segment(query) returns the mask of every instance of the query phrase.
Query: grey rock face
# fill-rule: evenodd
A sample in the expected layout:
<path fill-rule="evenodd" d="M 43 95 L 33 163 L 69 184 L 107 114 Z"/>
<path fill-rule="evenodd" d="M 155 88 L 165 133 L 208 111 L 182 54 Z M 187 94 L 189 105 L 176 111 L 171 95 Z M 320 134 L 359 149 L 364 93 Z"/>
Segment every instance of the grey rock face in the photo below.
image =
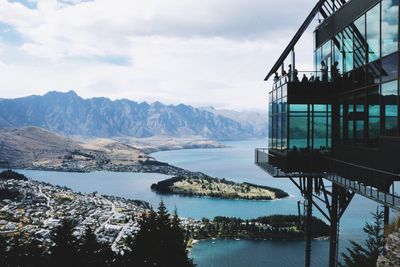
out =
<path fill-rule="evenodd" d="M 151 104 L 145 103 L 139 103 L 125 99 L 113 101 L 107 98 L 100 98 L 82 99 L 75 92 L 71 91 L 66 93 L 50 92 L 42 96 L 31 96 L 14 99 L 0 99 L 0 128 L 31 126 L 41 127 L 53 132 L 71 136 L 75 135 L 95 137 L 113 137 L 118 136 L 147 137 L 160 135 L 173 136 L 185 136 L 196 135 L 212 139 L 223 140 L 249 138 L 258 136 L 256 129 L 250 125 L 244 125 L 238 121 L 204 110 L 199 109 L 186 105 L 165 105 L 159 102 Z"/>

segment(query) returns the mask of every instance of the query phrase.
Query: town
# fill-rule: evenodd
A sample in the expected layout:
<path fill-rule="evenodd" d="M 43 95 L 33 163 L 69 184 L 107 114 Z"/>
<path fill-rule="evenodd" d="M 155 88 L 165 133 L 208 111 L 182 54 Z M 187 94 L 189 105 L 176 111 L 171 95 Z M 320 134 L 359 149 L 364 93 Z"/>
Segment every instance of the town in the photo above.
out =
<path fill-rule="evenodd" d="M 25 235 L 38 240 L 44 244 L 49 243 L 51 231 L 61 224 L 62 220 L 67 219 L 73 219 L 77 225 L 74 233 L 77 237 L 83 235 L 87 227 L 93 229 L 99 242 L 110 244 L 113 251 L 118 252 L 122 250 L 123 242 L 127 236 L 132 235 L 138 230 L 138 221 L 143 213 L 147 212 L 150 208 L 148 203 L 141 201 L 101 195 L 95 192 L 89 194 L 77 193 L 68 188 L 56 186 L 32 180 L 0 179 L 0 191 L 2 192 L 0 200 L 0 234 L 6 236 L 12 236 L 23 233 Z"/>

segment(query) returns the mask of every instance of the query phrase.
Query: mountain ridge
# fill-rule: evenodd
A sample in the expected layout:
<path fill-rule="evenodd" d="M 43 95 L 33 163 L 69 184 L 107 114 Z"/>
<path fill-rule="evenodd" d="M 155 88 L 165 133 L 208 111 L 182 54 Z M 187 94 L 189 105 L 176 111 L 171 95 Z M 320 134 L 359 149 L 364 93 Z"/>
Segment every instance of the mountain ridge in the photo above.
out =
<path fill-rule="evenodd" d="M 104 97 L 97 97 L 84 99 L 72 90 L 65 93 L 54 91 L 50 91 L 43 95 L 34 95 L 12 99 L 0 99 L 0 128 L 11 128 L 29 126 L 40 127 L 56 133 L 68 136 L 109 137 L 124 136 L 136 137 L 169 136 L 177 137 L 184 136 L 199 136 L 210 139 L 221 140 L 245 139 L 264 136 L 265 132 L 251 124 L 220 113 L 216 109 L 210 110 L 203 109 L 184 104 L 172 105 L 167 105 L 157 101 L 153 103 L 139 102 L 127 99 L 112 100 Z"/>

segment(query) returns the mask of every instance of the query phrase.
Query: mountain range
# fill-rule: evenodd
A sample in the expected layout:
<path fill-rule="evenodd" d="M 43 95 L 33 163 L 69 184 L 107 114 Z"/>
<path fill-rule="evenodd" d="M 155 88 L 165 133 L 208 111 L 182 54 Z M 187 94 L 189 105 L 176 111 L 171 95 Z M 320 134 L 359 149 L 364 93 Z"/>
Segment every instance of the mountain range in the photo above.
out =
<path fill-rule="evenodd" d="M 200 136 L 204 138 L 219 140 L 227 140 L 242 139 L 266 136 L 267 128 L 266 121 L 268 117 L 256 112 L 241 112 L 226 110 L 219 110 L 212 108 L 196 108 L 189 105 L 168 105 L 156 102 L 150 104 L 145 102 L 139 103 L 128 99 L 112 100 L 102 97 L 84 99 L 72 91 L 64 93 L 52 91 L 41 96 L 35 95 L 12 99 L 0 99 L 0 128 L 15 128 L 27 126 L 34 126 L 43 128 L 52 132 L 68 136 L 99 137 L 135 137 L 170 136 L 174 137 L 193 136 Z"/>

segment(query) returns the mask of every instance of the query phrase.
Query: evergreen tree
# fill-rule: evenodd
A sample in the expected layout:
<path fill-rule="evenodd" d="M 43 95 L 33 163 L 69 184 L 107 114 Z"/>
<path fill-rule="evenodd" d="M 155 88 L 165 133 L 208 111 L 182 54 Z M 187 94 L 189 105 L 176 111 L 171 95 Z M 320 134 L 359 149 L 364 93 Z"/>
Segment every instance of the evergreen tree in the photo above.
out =
<path fill-rule="evenodd" d="M 76 266 L 78 259 L 77 257 L 78 253 L 77 248 L 78 242 L 76 238 L 73 234 L 75 223 L 71 220 L 63 220 L 60 226 L 58 226 L 52 234 L 52 240 L 54 243 L 50 250 L 51 261 L 53 266 L 63 267 L 67 267 Z"/>
<path fill-rule="evenodd" d="M 376 212 L 372 214 L 374 218 L 374 222 L 371 224 L 367 223 L 362 230 L 369 236 L 365 242 L 365 248 L 361 245 L 354 241 L 350 241 L 351 243 L 351 248 L 347 248 L 348 254 L 342 253 L 345 264 L 340 266 L 357 267 L 361 266 L 366 267 L 375 267 L 378 256 L 383 252 L 384 244 L 385 244 L 383 232 L 383 212 L 378 210 L 377 208 Z"/>
<path fill-rule="evenodd" d="M 141 266 L 145 267 L 150 266 L 168 267 L 172 266 L 187 267 L 195 266 L 188 257 L 186 247 L 185 236 L 180 224 L 176 211 L 172 219 L 162 200 L 156 213 L 151 209 L 151 211 L 143 216 L 139 222 L 140 229 L 136 235 L 128 245 L 132 251 L 131 258 L 135 266 Z"/>
<path fill-rule="evenodd" d="M 84 234 L 80 239 L 78 248 L 79 262 L 78 266 L 87 267 L 97 266 L 101 264 L 102 260 L 101 257 L 101 253 L 102 247 L 98 242 L 96 236 L 94 232 L 91 228 L 87 227 Z"/>
<path fill-rule="evenodd" d="M 8 246 L 6 238 L 4 238 L 1 234 L 0 237 L 0 266 L 8 266 Z"/>
<path fill-rule="evenodd" d="M 44 249 L 42 242 L 41 242 L 36 239 L 28 239 L 30 240 L 26 240 L 21 250 L 23 254 L 21 258 L 24 267 L 30 267 L 45 266 L 47 263 L 47 256 Z"/>

